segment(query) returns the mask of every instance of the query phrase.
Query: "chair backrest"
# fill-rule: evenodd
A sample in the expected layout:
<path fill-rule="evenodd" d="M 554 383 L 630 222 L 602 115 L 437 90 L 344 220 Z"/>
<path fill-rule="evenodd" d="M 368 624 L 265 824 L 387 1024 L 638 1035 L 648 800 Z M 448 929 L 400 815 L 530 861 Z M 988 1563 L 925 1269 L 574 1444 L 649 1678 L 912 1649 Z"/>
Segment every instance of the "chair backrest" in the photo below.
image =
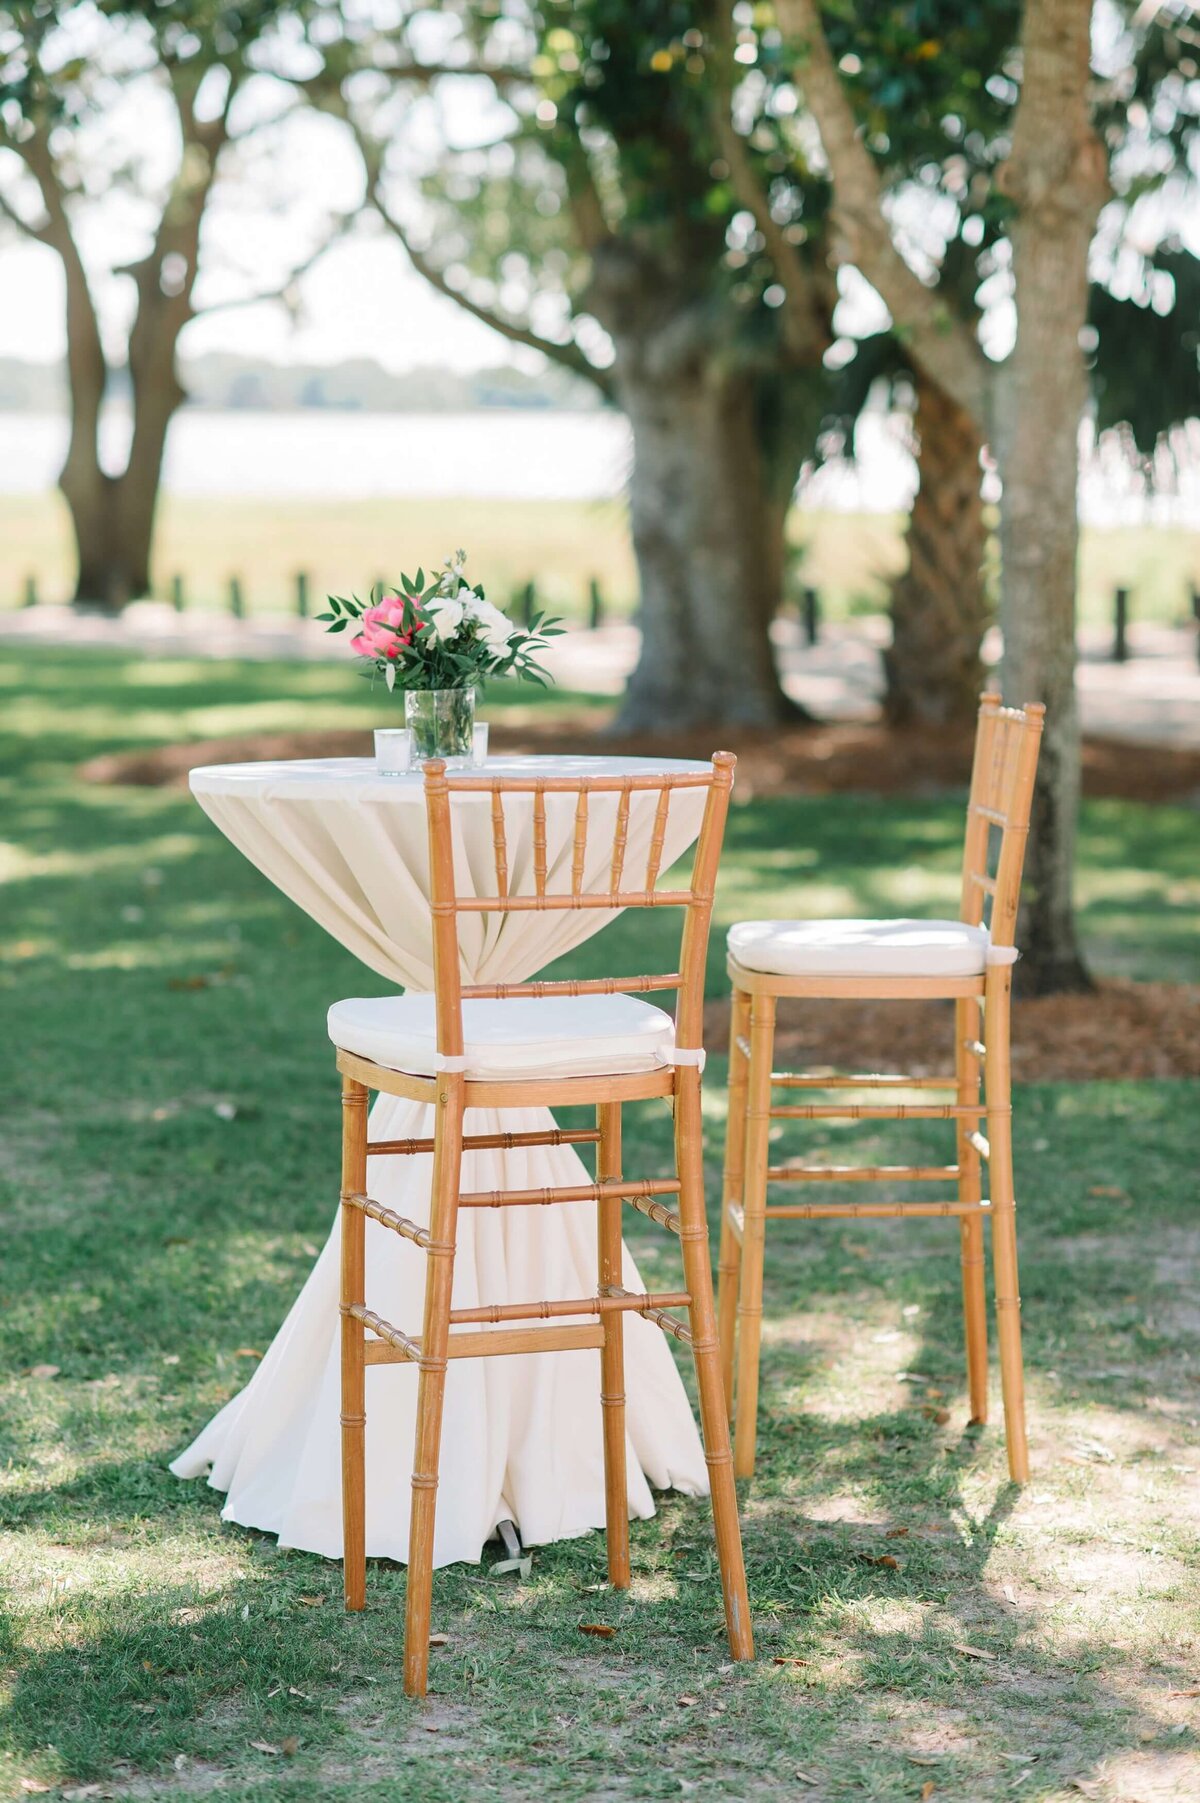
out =
<path fill-rule="evenodd" d="M 964 848 L 960 916 L 972 925 L 988 924 L 994 946 L 1008 948 L 1014 945 L 1021 881 L 1045 710 L 1039 702 L 1017 709 L 1004 707 L 998 694 L 983 694 L 978 718 Z"/>
<path fill-rule="evenodd" d="M 705 972 L 713 900 L 736 758 L 718 751 L 707 770 L 585 776 L 448 776 L 443 760 L 431 760 L 423 765 L 429 834 L 435 989 L 439 1053 L 450 1058 L 463 1055 L 462 999 L 676 990 L 676 1049 L 700 1051 Z M 588 980 L 462 985 L 457 920 L 461 913 L 656 908 L 679 907 L 684 913 L 677 969 L 663 974 Z M 463 895 L 456 889 L 450 800 L 452 795 L 490 794 L 495 892 Z M 658 889 L 672 795 L 681 789 L 706 790 L 703 819 L 694 850 L 689 886 L 677 889 Z M 532 794 L 533 893 L 512 893 L 504 797 Z M 548 887 L 546 796 L 575 795 L 569 889 Z M 598 795 L 617 796 L 610 851 L 606 840 L 602 870 L 597 873 L 594 854 L 589 882 L 589 802 Z M 645 865 L 627 872 L 630 818 L 634 797 L 657 792 Z"/>

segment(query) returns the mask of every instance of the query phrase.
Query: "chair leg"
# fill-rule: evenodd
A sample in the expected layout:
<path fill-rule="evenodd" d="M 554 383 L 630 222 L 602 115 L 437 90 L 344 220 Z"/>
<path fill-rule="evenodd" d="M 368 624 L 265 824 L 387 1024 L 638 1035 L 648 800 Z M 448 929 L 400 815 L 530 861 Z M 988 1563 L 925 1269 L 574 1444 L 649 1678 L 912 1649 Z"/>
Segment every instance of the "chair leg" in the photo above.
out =
<path fill-rule="evenodd" d="M 694 1066 L 677 1067 L 675 1099 L 675 1154 L 680 1185 L 681 1246 L 686 1286 L 691 1298 L 689 1311 L 705 1454 L 710 1478 L 712 1508 L 728 1638 L 734 1660 L 753 1659 L 754 1651 L 727 1415 L 721 1373 L 704 1192 L 700 1071 Z"/>
<path fill-rule="evenodd" d="M 718 1264 L 718 1328 L 727 1411 L 732 1422 L 734 1409 L 734 1368 L 738 1290 L 742 1248 L 730 1218 L 730 1205 L 742 1206 L 743 1196 L 746 1097 L 748 1061 L 739 1044 L 749 1033 L 750 996 L 735 987 L 731 999 L 731 1022 L 727 1093 L 728 1102 Z"/>
<path fill-rule="evenodd" d="M 988 1359 L 983 1218 L 977 1215 L 960 1218 L 962 1283 L 970 1418 L 973 1423 L 986 1423 L 988 1412 Z M 980 1006 L 976 997 L 963 997 L 955 1002 L 957 1102 L 966 1106 L 978 1104 L 980 1088 L 980 1061 L 977 1053 L 970 1049 L 980 1038 Z M 969 1138 L 975 1121 L 959 1117 L 957 1134 L 958 1192 L 959 1202 L 978 1205 L 982 1195 L 980 1154 Z"/>
<path fill-rule="evenodd" d="M 990 1207 L 993 1244 L 994 1284 L 1008 1460 L 1012 1481 L 1022 1484 L 1029 1480 L 1029 1465 L 1025 1413 L 1011 1128 L 1010 1006 L 1011 966 L 992 965 L 987 973 L 985 1011 L 985 1074 L 989 1151 Z"/>
<path fill-rule="evenodd" d="M 341 1389 L 341 1425 L 344 1599 L 347 1611 L 362 1611 L 365 1606 L 365 1332 L 363 1324 L 344 1312 L 349 1306 L 365 1304 L 365 1217 L 360 1208 L 347 1206 L 343 1198 L 340 1214 Z M 342 1195 L 365 1192 L 366 1178 L 369 1090 L 347 1075 L 343 1078 Z"/>
<path fill-rule="evenodd" d="M 623 1315 L 617 1310 L 602 1315 L 604 1342 L 601 1351 L 601 1397 L 604 1457 L 607 1558 L 609 1583 L 618 1590 L 630 1587 L 629 1520 L 626 1456 L 626 1415 L 624 1381 Z M 597 1203 L 597 1226 L 599 1295 L 603 1295 L 622 1287 L 622 1199 L 608 1196 Z M 622 1175 L 622 1114 L 620 1101 L 599 1104 L 596 1121 L 600 1134 L 597 1162 L 598 1181 Z"/>
<path fill-rule="evenodd" d="M 427 1687 L 435 1516 L 452 1289 L 462 1145 L 465 1079 L 458 1073 L 443 1076 L 437 1102 L 428 1255 L 419 1380 L 409 1548 L 404 1663 L 404 1690 L 410 1696 L 425 1696 Z"/>
<path fill-rule="evenodd" d="M 735 1473 L 738 1478 L 751 1478 L 755 1469 L 765 1234 L 765 1216 L 769 1138 L 770 1079 L 773 1055 L 776 1002 L 773 996 L 757 994 L 752 998 L 750 1014 L 750 1053 L 747 1090 L 742 1252 L 738 1309 L 738 1341 L 735 1420 Z"/>

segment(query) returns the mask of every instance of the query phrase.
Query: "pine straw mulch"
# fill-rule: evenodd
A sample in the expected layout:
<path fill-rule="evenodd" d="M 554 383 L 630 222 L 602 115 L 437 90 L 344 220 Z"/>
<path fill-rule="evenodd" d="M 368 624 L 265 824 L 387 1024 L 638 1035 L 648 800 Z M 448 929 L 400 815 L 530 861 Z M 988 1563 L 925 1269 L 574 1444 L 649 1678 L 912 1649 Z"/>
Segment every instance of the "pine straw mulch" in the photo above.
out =
<path fill-rule="evenodd" d="M 1020 999 L 1013 1013 L 1014 1074 L 1024 1081 L 1200 1077 L 1200 987 L 1106 981 L 1090 993 Z M 967 734 L 919 730 L 894 731 L 872 723 L 835 723 L 726 735 L 739 757 L 738 785 L 743 795 L 822 794 L 853 792 L 928 794 L 966 784 L 972 744 Z M 833 1008 L 785 1004 L 781 1012 L 776 1063 L 789 1068 L 901 1069 L 924 1075 L 945 1071 L 953 1037 L 947 1006 L 846 1001 Z M 100 756 L 81 766 L 79 775 L 89 783 L 182 787 L 196 765 L 257 760 L 372 755 L 371 735 L 363 730 L 245 735 Z M 1083 782 L 1086 795 L 1156 803 L 1200 804 L 1200 751 L 1089 738 L 1083 751 Z M 713 748 L 708 732 L 667 736 L 612 734 L 608 707 L 575 710 L 569 723 L 513 709 L 492 726 L 491 746 L 500 753 L 577 751 L 588 737 L 612 754 L 708 757 Z M 728 1037 L 728 1003 L 715 1001 L 708 1009 L 707 1043 L 720 1048 Z"/>
<path fill-rule="evenodd" d="M 1104 980 L 1092 993 L 1016 998 L 1012 1030 L 1014 1079 L 1035 1082 L 1200 1077 L 1200 986 Z M 797 1070 L 905 1071 L 913 1075 L 942 1075 L 953 1069 L 953 1019 L 950 1003 L 844 1001 L 807 1006 L 801 1001 L 781 1002 L 776 1038 L 775 1068 Z M 729 1004 L 722 999 L 706 1006 L 705 1039 L 710 1049 L 724 1049 L 729 1039 Z"/>
<path fill-rule="evenodd" d="M 743 729 L 723 736 L 739 758 L 738 785 L 744 794 L 872 792 L 925 795 L 966 784 L 969 774 L 972 742 L 969 734 L 920 728 L 897 731 L 872 722 L 837 722 L 762 730 Z M 200 764 L 309 757 L 371 756 L 373 739 L 367 730 L 250 734 L 99 756 L 81 766 L 81 778 L 94 783 L 185 787 L 189 770 Z M 491 728 L 492 749 L 506 753 L 576 753 L 590 739 L 612 754 L 708 758 L 714 749 L 711 733 L 703 729 L 679 735 L 617 734 L 609 730 L 611 708 L 591 705 L 573 711 L 569 721 L 545 717 L 539 710 L 511 708 Z M 1086 795 L 1156 803 L 1200 804 L 1200 751 L 1091 737 L 1083 747 L 1083 786 Z"/>

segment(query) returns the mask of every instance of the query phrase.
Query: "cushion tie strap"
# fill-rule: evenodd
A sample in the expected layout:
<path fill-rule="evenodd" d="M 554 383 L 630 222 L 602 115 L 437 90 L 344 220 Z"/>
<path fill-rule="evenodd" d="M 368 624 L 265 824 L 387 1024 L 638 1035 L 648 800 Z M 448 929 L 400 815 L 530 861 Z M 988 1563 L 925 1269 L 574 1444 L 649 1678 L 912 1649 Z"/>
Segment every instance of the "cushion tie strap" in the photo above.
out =
<path fill-rule="evenodd" d="M 430 1061 L 435 1071 L 441 1073 L 465 1072 L 467 1068 L 467 1060 L 465 1055 L 446 1055 L 439 1053 L 434 1053 Z"/>
<path fill-rule="evenodd" d="M 991 965 L 1013 965 L 1019 958 L 1020 954 L 1018 949 L 1014 946 L 997 946 L 989 944 L 986 955 L 986 964 Z"/>
<path fill-rule="evenodd" d="M 682 1066 L 695 1067 L 703 1071 L 706 1060 L 706 1051 L 702 1048 L 686 1048 L 674 1047 L 669 1060 L 674 1066 Z"/>

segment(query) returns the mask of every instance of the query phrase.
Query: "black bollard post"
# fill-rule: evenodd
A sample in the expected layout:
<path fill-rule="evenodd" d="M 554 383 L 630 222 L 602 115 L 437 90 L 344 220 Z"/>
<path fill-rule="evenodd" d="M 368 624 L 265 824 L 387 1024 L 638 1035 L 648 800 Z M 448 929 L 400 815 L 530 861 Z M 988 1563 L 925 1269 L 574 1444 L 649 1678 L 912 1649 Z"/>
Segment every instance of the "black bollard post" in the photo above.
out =
<path fill-rule="evenodd" d="M 816 588 L 806 586 L 802 592 L 802 614 L 803 628 L 807 645 L 811 647 L 817 645 L 819 634 L 819 597 Z"/>
<path fill-rule="evenodd" d="M 1129 591 L 1123 587 L 1117 587 L 1114 596 L 1114 621 L 1113 662 L 1124 663 L 1128 658 L 1127 636 Z"/>

